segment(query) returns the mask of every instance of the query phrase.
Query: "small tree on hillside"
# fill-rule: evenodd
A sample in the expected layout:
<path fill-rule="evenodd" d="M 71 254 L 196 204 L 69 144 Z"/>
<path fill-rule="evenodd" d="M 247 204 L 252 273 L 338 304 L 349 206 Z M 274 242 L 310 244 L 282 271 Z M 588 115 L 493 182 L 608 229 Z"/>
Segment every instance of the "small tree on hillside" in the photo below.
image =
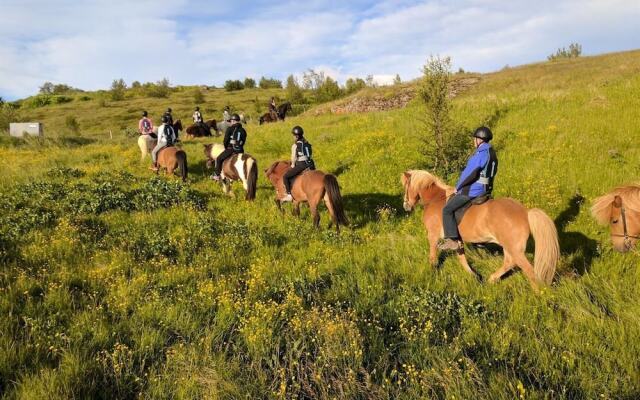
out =
<path fill-rule="evenodd" d="M 394 77 L 393 84 L 396 85 L 400 85 L 402 82 L 399 74 L 396 74 L 395 79 Z"/>
<path fill-rule="evenodd" d="M 356 92 L 361 89 L 365 87 L 366 87 L 366 82 L 361 78 L 350 78 L 346 80 L 345 85 L 345 90 L 347 94 L 350 94 Z"/>
<path fill-rule="evenodd" d="M 577 43 L 571 43 L 568 49 L 563 47 L 558 49 L 555 53 L 548 56 L 548 61 L 555 61 L 561 59 L 565 59 L 576 58 L 582 55 L 582 46 Z"/>
<path fill-rule="evenodd" d="M 53 92 L 54 84 L 51 82 L 46 81 L 41 87 L 40 85 L 39 92 L 41 94 L 52 94 Z"/>
<path fill-rule="evenodd" d="M 115 101 L 119 101 L 124 99 L 125 93 L 127 86 L 124 80 L 122 79 L 117 79 L 112 82 L 111 89 L 111 100 Z"/>
<path fill-rule="evenodd" d="M 193 92 L 193 97 L 195 104 L 201 104 L 205 102 L 205 99 L 203 94 L 199 88 L 195 88 Z"/>
<path fill-rule="evenodd" d="M 295 104 L 299 104 L 304 102 L 304 95 L 302 90 L 297 80 L 293 75 L 289 75 L 286 81 L 286 85 L 285 89 L 286 93 L 286 97 L 288 101 Z"/>
<path fill-rule="evenodd" d="M 282 83 L 281 81 L 274 78 L 267 78 L 263 76 L 260 80 L 259 83 L 259 87 L 262 89 L 267 89 L 274 88 L 281 89 L 282 87 Z"/>
<path fill-rule="evenodd" d="M 253 79 L 248 77 L 244 79 L 244 88 L 249 89 L 257 88 L 256 87 L 256 81 Z"/>
<path fill-rule="evenodd" d="M 229 80 L 225 81 L 224 87 L 226 91 L 235 91 L 244 89 L 244 84 L 239 80 Z"/>
<path fill-rule="evenodd" d="M 79 124 L 74 116 L 68 115 L 65 119 L 65 125 L 68 130 L 72 133 L 74 134 L 78 134 L 80 130 Z"/>
<path fill-rule="evenodd" d="M 449 57 L 441 58 L 431 56 L 423 68 L 423 76 L 419 90 L 419 94 L 425 106 L 425 132 L 422 138 L 423 144 L 423 152 L 427 158 L 426 163 L 428 168 L 433 170 L 437 174 L 445 178 L 463 167 L 469 146 L 468 131 L 453 122 L 450 115 L 451 105 L 449 97 L 449 89 L 451 77 L 451 61 Z"/>

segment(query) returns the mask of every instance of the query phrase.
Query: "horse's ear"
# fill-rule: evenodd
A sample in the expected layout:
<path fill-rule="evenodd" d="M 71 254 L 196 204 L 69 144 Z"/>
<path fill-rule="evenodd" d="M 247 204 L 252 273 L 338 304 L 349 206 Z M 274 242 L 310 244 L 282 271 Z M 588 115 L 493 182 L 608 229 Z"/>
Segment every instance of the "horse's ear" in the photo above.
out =
<path fill-rule="evenodd" d="M 616 195 L 614 198 L 613 202 L 613 206 L 617 208 L 620 208 L 622 205 L 622 200 L 620 196 Z"/>

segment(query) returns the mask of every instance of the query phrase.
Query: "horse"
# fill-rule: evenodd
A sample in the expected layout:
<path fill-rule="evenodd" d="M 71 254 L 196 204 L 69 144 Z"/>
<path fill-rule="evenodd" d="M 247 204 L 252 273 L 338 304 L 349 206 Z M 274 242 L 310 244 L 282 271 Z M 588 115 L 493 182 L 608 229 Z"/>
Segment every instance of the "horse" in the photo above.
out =
<path fill-rule="evenodd" d="M 151 154 L 151 152 L 157 143 L 157 138 L 150 135 L 140 135 L 137 142 L 139 148 L 141 152 L 141 160 L 144 160 L 147 154 Z M 179 131 L 183 129 L 183 127 L 179 119 L 174 122 L 173 127 L 176 132 L 176 137 Z M 153 127 L 154 134 L 157 134 L 157 127 Z"/>
<path fill-rule="evenodd" d="M 315 228 L 319 228 L 320 218 L 318 207 L 323 198 L 332 220 L 331 224 L 335 224 L 336 232 L 339 233 L 340 229 L 340 225 L 348 226 L 348 221 L 344 211 L 342 198 L 337 180 L 335 176 L 318 170 L 307 170 L 295 178 L 292 188 L 294 214 L 299 216 L 300 210 L 300 203 L 307 202 L 313 217 L 313 224 Z M 276 161 L 264 172 L 276 190 L 276 197 L 275 201 L 280 211 L 282 209 L 280 198 L 284 196 L 284 189 L 283 176 L 290 167 L 290 162 L 286 161 Z"/>
<path fill-rule="evenodd" d="M 276 111 L 277 115 L 277 119 L 274 120 L 271 113 L 267 113 L 259 118 L 259 124 L 274 122 L 280 120 L 284 121 L 286 117 L 286 113 L 293 110 L 290 102 L 286 102 L 278 106 Z"/>
<path fill-rule="evenodd" d="M 181 172 L 181 177 L 183 182 L 186 181 L 188 172 L 187 161 L 187 157 L 184 151 L 173 146 L 171 146 L 162 149 L 159 153 L 157 158 L 158 164 L 159 169 L 166 168 L 167 175 L 173 174 L 175 169 L 179 168 Z"/>
<path fill-rule="evenodd" d="M 207 124 L 211 124 L 210 126 L 216 131 L 217 135 L 218 136 L 225 133 L 226 129 L 230 126 L 231 126 L 231 123 L 223 120 L 219 122 L 216 122 L 216 120 L 212 120 L 207 122 Z M 239 114 L 240 120 L 241 123 L 246 124 L 246 120 L 244 114 Z"/>
<path fill-rule="evenodd" d="M 211 132 L 211 128 L 215 129 L 216 125 L 216 120 L 211 120 L 204 122 L 204 124 L 194 124 L 186 128 L 185 132 L 188 138 L 212 136 Z"/>
<path fill-rule="evenodd" d="M 538 283 L 550 284 L 554 276 L 560 253 L 557 230 L 554 223 L 544 211 L 536 208 L 528 209 L 518 202 L 510 198 L 491 199 L 480 205 L 473 205 L 468 209 L 459 225 L 459 230 L 464 243 L 494 243 L 502 246 L 504 253 L 503 265 L 490 276 L 489 282 L 494 283 L 515 266 L 521 267 L 534 291 L 538 289 Z M 430 263 L 435 266 L 437 259 L 437 242 L 443 235 L 442 211 L 450 195 L 455 189 L 445 184 L 437 177 L 426 171 L 411 170 L 403 173 L 401 179 L 404 190 L 403 206 L 406 212 L 411 212 L 419 200 L 423 206 L 423 223 L 427 232 L 430 247 L 429 258 Z M 527 241 L 531 233 L 535 242 L 535 251 L 534 268 L 527 259 L 525 253 Z M 480 275 L 469 266 L 462 248 L 458 253 L 459 261 L 467 272 L 479 279 Z"/>
<path fill-rule="evenodd" d="M 627 252 L 634 248 L 640 238 L 640 184 L 631 184 L 633 185 L 621 186 L 616 188 L 612 191 L 595 199 L 591 208 L 591 212 L 597 222 L 603 225 L 609 225 L 611 233 L 610 235 L 615 249 L 620 252 Z"/>
<path fill-rule="evenodd" d="M 223 162 L 222 171 L 222 178 L 221 183 L 225 194 L 232 196 L 231 185 L 233 181 L 241 181 L 246 192 L 245 199 L 249 201 L 254 200 L 256 196 L 258 172 L 257 160 L 250 155 L 245 153 L 241 153 L 232 155 Z M 211 168 L 215 162 L 216 157 L 224 150 L 224 146 L 220 144 L 204 144 L 204 153 L 207 159 L 206 164 L 207 168 Z"/>

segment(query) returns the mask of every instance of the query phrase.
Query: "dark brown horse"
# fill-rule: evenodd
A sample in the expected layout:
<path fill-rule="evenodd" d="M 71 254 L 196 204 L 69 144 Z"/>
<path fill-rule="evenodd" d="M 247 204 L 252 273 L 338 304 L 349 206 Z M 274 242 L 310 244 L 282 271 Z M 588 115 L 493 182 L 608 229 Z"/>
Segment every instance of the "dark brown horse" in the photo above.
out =
<path fill-rule="evenodd" d="M 292 187 L 294 214 L 299 215 L 299 209 L 300 203 L 308 202 L 313 219 L 313 224 L 316 228 L 319 226 L 320 218 L 318 211 L 318 206 L 323 199 L 338 233 L 339 233 L 339 225 L 348 226 L 348 221 L 343 208 L 343 203 L 338 183 L 335 176 L 318 170 L 307 170 L 301 174 L 296 178 Z M 266 175 L 276 190 L 276 204 L 280 210 L 282 201 L 278 200 L 284 196 L 284 190 L 283 176 L 290 168 L 290 162 L 284 161 L 276 161 L 265 171 Z"/>
<path fill-rule="evenodd" d="M 466 213 L 459 226 L 461 237 L 466 243 L 494 243 L 503 247 L 504 259 L 502 267 L 493 273 L 488 280 L 494 283 L 515 266 L 520 267 L 527 277 L 532 287 L 536 289 L 539 283 L 550 284 L 554 276 L 560 253 L 557 231 L 553 221 L 540 209 L 528 209 L 513 199 L 507 197 L 488 201 L 480 205 L 473 205 Z M 435 266 L 437 258 L 437 241 L 443 234 L 442 211 L 453 188 L 445 184 L 438 178 L 426 171 L 412 170 L 404 173 L 401 178 L 404 189 L 404 209 L 410 212 L 420 200 L 423 206 L 423 223 L 427 232 L 430 249 L 430 262 Z M 527 241 L 531 234 L 535 241 L 535 269 L 527 259 L 525 253 Z M 462 250 L 458 255 L 459 260 L 467 272 L 477 277 L 480 277 L 469 265 Z"/>
<path fill-rule="evenodd" d="M 606 194 L 595 199 L 591 210 L 592 214 L 599 223 L 603 225 L 609 225 L 611 234 L 611 239 L 616 250 L 620 252 L 627 252 L 634 248 L 640 238 L 640 184 L 636 184 L 619 187 Z"/>
<path fill-rule="evenodd" d="M 267 113 L 259 118 L 259 124 L 274 122 L 280 120 L 284 121 L 286 117 L 287 112 L 292 111 L 292 107 L 290 102 L 286 102 L 278 106 L 276 113 L 277 113 L 277 117 L 275 120 L 271 114 L 272 113 Z"/>
<path fill-rule="evenodd" d="M 165 168 L 168 175 L 173 174 L 176 169 L 180 169 L 182 181 L 186 181 L 188 172 L 187 161 L 187 157 L 184 151 L 173 146 L 171 146 L 162 149 L 159 153 L 157 160 L 159 169 Z"/>
<path fill-rule="evenodd" d="M 212 127 L 216 131 L 216 120 L 211 120 L 204 122 L 204 124 L 194 124 L 186 128 L 185 132 L 188 138 L 201 137 L 212 136 L 211 131 Z"/>

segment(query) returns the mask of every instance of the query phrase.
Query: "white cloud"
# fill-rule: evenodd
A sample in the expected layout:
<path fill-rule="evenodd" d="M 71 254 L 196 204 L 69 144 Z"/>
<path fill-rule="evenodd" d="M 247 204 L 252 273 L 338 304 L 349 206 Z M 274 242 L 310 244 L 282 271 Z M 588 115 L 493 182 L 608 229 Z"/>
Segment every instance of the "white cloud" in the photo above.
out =
<path fill-rule="evenodd" d="M 229 79 L 266 76 L 284 78 L 291 73 L 299 75 L 308 68 L 315 68 L 341 81 L 353 76 L 375 75 L 382 81 L 399 73 L 404 81 L 418 76 L 422 65 L 430 54 L 451 55 L 455 65 L 470 70 L 484 71 L 543 59 L 558 47 L 579 41 L 587 54 L 638 47 L 640 34 L 640 3 L 621 0 L 540 0 L 534 3 L 523 1 L 474 0 L 444 1 L 385 0 L 381 1 L 361 0 L 346 2 L 316 0 L 275 2 L 269 1 L 210 2 L 202 0 L 168 0 L 152 1 L 96 0 L 89 2 L 65 0 L 4 0 L 0 5 L 3 22 L 0 26 L 0 97 L 18 97 L 33 94 L 44 81 L 61 82 L 86 89 L 107 88 L 113 79 L 152 81 L 166 77 L 176 84 L 220 84 Z"/>

